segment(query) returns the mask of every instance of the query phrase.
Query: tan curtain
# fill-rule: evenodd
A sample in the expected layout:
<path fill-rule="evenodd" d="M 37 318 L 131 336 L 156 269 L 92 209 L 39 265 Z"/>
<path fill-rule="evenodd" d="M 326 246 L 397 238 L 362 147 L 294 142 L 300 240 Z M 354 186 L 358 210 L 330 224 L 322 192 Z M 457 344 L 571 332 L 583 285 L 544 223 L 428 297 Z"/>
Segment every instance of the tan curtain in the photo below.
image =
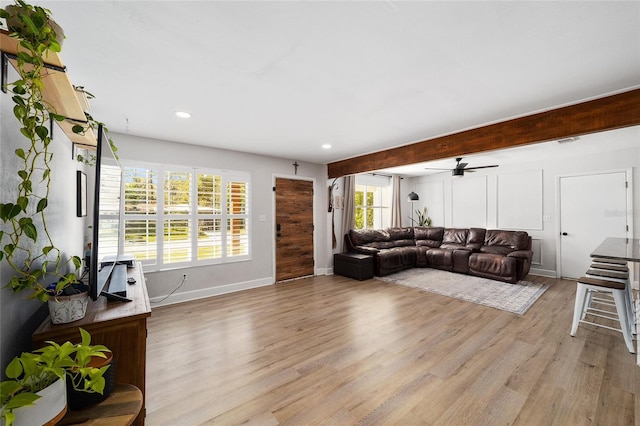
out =
<path fill-rule="evenodd" d="M 344 206 L 342 220 L 341 239 L 347 232 L 355 227 L 355 175 L 348 175 L 343 178 L 343 188 Z"/>
<path fill-rule="evenodd" d="M 391 210 L 391 227 L 402 227 L 401 196 L 400 191 L 401 179 L 400 175 L 392 175 Z"/>

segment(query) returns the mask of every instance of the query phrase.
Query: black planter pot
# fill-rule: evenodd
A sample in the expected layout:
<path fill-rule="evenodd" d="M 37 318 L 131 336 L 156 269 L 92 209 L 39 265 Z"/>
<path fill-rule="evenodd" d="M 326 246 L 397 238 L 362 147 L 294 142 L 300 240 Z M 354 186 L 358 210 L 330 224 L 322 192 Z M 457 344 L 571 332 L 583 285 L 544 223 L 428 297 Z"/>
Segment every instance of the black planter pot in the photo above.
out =
<path fill-rule="evenodd" d="M 96 357 L 93 358 L 90 366 L 100 368 L 106 365 L 110 365 L 103 375 L 105 379 L 105 386 L 103 394 L 95 393 L 89 393 L 77 390 L 74 389 L 71 377 L 67 377 L 67 401 L 68 405 L 71 410 L 78 410 L 91 405 L 104 401 L 113 391 L 115 387 L 115 367 L 111 353 L 106 353 L 107 359 Z"/>

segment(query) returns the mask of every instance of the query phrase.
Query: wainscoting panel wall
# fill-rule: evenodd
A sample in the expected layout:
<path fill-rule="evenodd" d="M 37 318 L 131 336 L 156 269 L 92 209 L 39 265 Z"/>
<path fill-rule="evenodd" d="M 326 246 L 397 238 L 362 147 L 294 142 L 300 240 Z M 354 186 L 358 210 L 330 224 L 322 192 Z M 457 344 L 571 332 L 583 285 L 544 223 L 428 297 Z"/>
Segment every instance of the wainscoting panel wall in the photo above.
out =
<path fill-rule="evenodd" d="M 427 214 L 432 220 L 432 226 L 444 226 L 445 222 L 445 213 L 444 180 L 437 181 L 421 182 L 416 185 L 416 193 L 419 195 L 420 199 L 415 205 L 415 209 L 422 210 L 425 206 L 428 209 Z"/>
<path fill-rule="evenodd" d="M 452 179 L 452 225 L 455 227 L 474 227 L 487 228 L 487 176 L 472 177 L 466 173 L 464 177 Z"/>
<path fill-rule="evenodd" d="M 498 228 L 503 229 L 534 230 L 543 230 L 543 176 L 542 169 L 499 174 L 497 180 Z"/>
<path fill-rule="evenodd" d="M 532 262 L 531 260 L 532 265 L 536 265 L 541 266 L 542 264 L 542 240 L 538 238 L 532 238 L 532 249 L 533 253 Z"/>

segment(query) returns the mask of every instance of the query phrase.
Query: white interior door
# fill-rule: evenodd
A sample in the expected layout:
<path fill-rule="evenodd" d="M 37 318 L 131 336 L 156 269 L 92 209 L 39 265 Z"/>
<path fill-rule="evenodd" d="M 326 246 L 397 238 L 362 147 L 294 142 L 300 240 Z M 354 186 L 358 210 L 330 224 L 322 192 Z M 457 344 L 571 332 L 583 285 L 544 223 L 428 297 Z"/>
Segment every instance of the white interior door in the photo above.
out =
<path fill-rule="evenodd" d="M 561 275 L 565 278 L 578 278 L 584 275 L 590 263 L 590 253 L 607 237 L 627 237 L 627 203 L 626 172 L 612 172 L 608 173 L 565 177 L 560 177 L 560 219 Z"/>

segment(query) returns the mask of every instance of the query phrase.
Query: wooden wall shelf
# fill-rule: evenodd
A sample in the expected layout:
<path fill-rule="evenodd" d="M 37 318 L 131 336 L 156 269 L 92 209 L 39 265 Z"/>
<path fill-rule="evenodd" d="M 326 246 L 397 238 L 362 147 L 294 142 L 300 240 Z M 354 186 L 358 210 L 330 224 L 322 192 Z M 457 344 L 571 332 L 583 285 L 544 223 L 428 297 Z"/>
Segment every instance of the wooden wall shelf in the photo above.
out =
<path fill-rule="evenodd" d="M 78 144 L 83 148 L 94 149 L 97 145 L 96 137 L 91 129 L 83 135 L 76 134 L 72 131 L 73 125 L 87 122 L 86 117 L 67 73 L 59 55 L 54 52 L 47 52 L 45 58 L 45 64 L 49 66 L 43 70 L 43 76 L 44 86 L 43 97 L 48 106 L 50 111 L 68 118 L 58 124 L 62 130 L 74 144 Z M 19 47 L 17 39 L 9 36 L 9 32 L 0 29 L 0 50 L 5 54 L 16 55 Z M 16 69 L 16 62 L 13 58 L 8 60 Z"/>

